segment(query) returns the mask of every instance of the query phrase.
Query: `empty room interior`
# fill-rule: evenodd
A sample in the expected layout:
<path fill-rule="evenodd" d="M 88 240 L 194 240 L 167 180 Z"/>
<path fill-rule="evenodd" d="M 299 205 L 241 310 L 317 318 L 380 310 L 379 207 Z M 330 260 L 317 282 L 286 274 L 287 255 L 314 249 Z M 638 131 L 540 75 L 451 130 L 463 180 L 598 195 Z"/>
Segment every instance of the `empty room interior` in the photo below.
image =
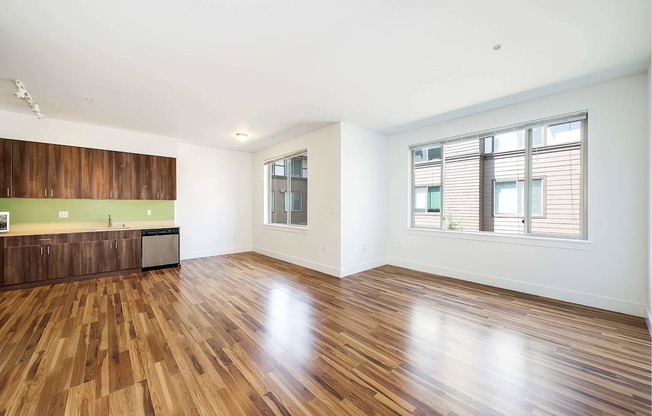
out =
<path fill-rule="evenodd" d="M 0 416 L 46 415 L 652 415 L 652 13 L 650 0 L 438 0 L 424 1 L 172 0 L 131 2 L 5 0 L 0 10 Z"/>

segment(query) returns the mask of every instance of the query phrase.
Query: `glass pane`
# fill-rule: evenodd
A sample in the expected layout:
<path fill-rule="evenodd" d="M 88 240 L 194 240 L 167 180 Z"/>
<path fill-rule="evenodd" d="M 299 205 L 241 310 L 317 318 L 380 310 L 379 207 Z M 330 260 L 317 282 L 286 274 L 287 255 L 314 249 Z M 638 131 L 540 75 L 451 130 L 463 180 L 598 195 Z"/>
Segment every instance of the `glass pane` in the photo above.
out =
<path fill-rule="evenodd" d="M 420 187 L 415 189 L 414 210 L 418 212 L 425 212 L 427 205 L 427 187 Z"/>
<path fill-rule="evenodd" d="M 429 203 L 428 190 L 429 187 L 439 187 L 441 184 L 441 157 L 442 145 L 435 145 L 414 149 L 414 163 L 413 167 L 414 183 L 414 191 L 413 226 L 419 228 L 441 228 L 441 217 L 439 212 L 428 212 L 428 201 Z M 428 157 L 439 158 L 431 160 L 429 163 L 424 163 Z"/>
<path fill-rule="evenodd" d="M 287 177 L 277 174 L 285 171 L 285 161 L 280 161 L 268 166 L 269 168 L 270 203 L 269 216 L 269 222 L 273 224 L 287 224 L 287 213 L 285 209 L 285 196 L 287 189 Z"/>
<path fill-rule="evenodd" d="M 273 164 L 273 175 L 280 176 L 285 176 L 285 166 L 286 160 L 281 160 L 283 161 L 278 161 Z"/>
<path fill-rule="evenodd" d="M 518 204 L 518 194 L 517 185 L 515 181 L 509 182 L 495 182 L 495 213 L 499 215 L 503 214 L 517 214 Z"/>
<path fill-rule="evenodd" d="M 428 160 L 440 160 L 441 158 L 441 147 L 440 145 L 436 145 L 429 148 L 428 149 Z"/>
<path fill-rule="evenodd" d="M 532 129 L 532 146 L 534 147 L 538 147 L 543 145 L 544 143 L 544 128 L 542 127 L 536 127 Z"/>
<path fill-rule="evenodd" d="M 525 148 L 525 130 L 520 130 L 518 131 L 505 133 L 494 136 L 494 152 L 501 152 L 517 150 L 521 150 Z"/>
<path fill-rule="evenodd" d="M 481 173 L 483 168 L 484 158 L 481 152 L 481 139 L 471 139 L 462 141 L 447 143 L 443 146 L 444 168 L 444 183 L 442 189 L 443 199 L 442 204 L 443 228 L 447 229 L 471 231 L 479 231 L 483 229 L 483 220 L 484 184 Z"/>
<path fill-rule="evenodd" d="M 531 192 L 532 201 L 531 208 L 531 216 L 543 216 L 543 179 L 532 179 Z"/>
<path fill-rule="evenodd" d="M 484 152 L 485 154 L 489 154 L 493 153 L 493 137 L 486 137 L 488 138 L 484 138 Z"/>
<path fill-rule="evenodd" d="M 306 153 L 292 157 L 291 161 L 293 168 L 291 179 L 291 183 L 292 211 L 290 215 L 290 223 L 293 225 L 307 225 L 307 206 L 308 198 L 307 187 L 308 183 L 307 172 L 308 168 L 307 153 Z"/>
<path fill-rule="evenodd" d="M 440 186 L 434 187 L 428 187 L 428 212 L 440 212 L 441 208 L 441 197 Z"/>
<path fill-rule="evenodd" d="M 302 209 L 302 196 L 303 194 L 299 192 L 292 192 L 292 211 L 295 212 L 300 212 Z"/>
<path fill-rule="evenodd" d="M 536 192 L 538 185 L 533 182 L 532 186 L 533 190 L 532 211 L 541 210 L 531 221 L 531 233 L 540 235 L 581 237 L 581 221 L 582 181 L 581 152 L 582 122 L 570 122 L 547 127 L 546 144 L 532 150 L 532 179 L 541 179 L 540 191 Z M 536 201 L 537 194 L 541 196 L 541 202 Z"/>

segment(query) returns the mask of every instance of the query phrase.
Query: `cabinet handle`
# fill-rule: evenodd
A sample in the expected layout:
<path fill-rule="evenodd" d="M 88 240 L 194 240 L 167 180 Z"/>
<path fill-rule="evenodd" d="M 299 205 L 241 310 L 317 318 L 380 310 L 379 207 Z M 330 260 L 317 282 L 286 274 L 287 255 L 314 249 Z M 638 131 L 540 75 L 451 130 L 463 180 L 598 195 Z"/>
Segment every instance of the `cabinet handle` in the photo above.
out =
<path fill-rule="evenodd" d="M 113 198 L 113 191 L 110 191 L 110 199 Z"/>
<path fill-rule="evenodd" d="M 55 190 L 51 189 L 51 193 L 50 198 L 54 198 L 54 191 Z"/>
<path fill-rule="evenodd" d="M 116 239 L 115 244 L 115 248 L 117 251 L 118 246 L 118 242 Z"/>
<path fill-rule="evenodd" d="M 40 249 L 40 254 L 42 257 L 43 253 L 43 246 L 41 246 Z"/>
<path fill-rule="evenodd" d="M 110 241 L 110 249 L 114 248 L 113 247 L 113 241 Z"/>
<path fill-rule="evenodd" d="M 49 197 L 48 196 L 48 192 L 46 188 L 45 190 L 45 198 Z"/>
<path fill-rule="evenodd" d="M 162 200 L 163 198 L 163 192 L 160 193 L 160 198 L 158 198 Z"/>
<path fill-rule="evenodd" d="M 50 255 L 50 246 L 47 246 L 47 254 Z"/>

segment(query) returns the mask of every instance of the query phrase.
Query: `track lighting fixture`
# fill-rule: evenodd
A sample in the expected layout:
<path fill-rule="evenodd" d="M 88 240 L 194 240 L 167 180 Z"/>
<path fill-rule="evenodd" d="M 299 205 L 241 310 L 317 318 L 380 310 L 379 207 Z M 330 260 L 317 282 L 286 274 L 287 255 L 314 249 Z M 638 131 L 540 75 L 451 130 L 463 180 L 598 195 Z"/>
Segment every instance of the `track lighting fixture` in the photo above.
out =
<path fill-rule="evenodd" d="M 22 83 L 22 82 L 18 80 L 14 80 L 17 88 L 17 90 L 14 94 L 17 98 L 25 100 L 32 108 L 32 110 L 36 115 L 38 119 L 42 119 L 46 117 L 40 110 L 39 106 L 36 101 L 35 97 L 29 93 Z"/>

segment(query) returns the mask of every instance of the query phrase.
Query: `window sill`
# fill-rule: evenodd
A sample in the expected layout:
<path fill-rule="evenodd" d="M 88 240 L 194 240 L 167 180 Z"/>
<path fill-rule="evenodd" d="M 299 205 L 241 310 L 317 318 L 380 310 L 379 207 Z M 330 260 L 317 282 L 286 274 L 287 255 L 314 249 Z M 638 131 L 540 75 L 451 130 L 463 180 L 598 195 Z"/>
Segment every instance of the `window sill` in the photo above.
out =
<path fill-rule="evenodd" d="M 467 232 L 450 230 L 430 229 L 408 228 L 407 233 L 411 235 L 435 237 L 448 238 L 505 244 L 532 246 L 536 246 L 584 251 L 590 250 L 590 241 L 585 240 L 532 236 L 521 236 L 502 234 L 494 234 L 478 232 Z"/>
<path fill-rule="evenodd" d="M 264 224 L 264 228 L 270 230 L 295 233 L 303 234 L 307 234 L 308 229 L 307 226 L 294 226 L 279 224 Z"/>

